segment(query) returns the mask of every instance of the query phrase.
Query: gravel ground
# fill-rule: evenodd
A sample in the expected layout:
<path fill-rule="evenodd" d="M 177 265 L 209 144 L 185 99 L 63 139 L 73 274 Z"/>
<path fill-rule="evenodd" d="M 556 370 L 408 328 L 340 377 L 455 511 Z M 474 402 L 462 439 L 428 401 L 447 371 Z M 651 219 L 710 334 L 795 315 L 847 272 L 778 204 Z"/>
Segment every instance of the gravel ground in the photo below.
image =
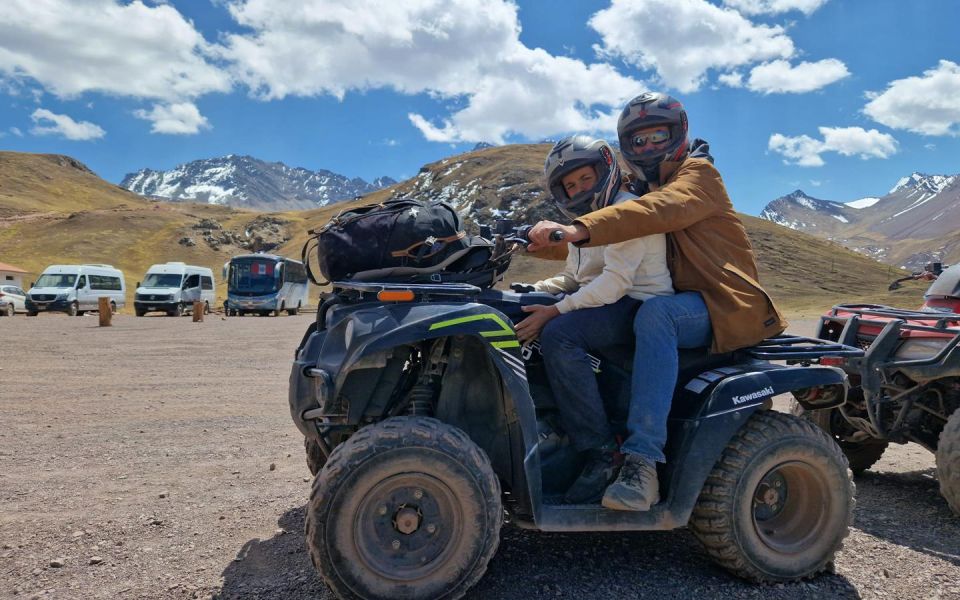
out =
<path fill-rule="evenodd" d="M 293 351 L 312 316 L 228 319 L 213 315 L 203 324 L 180 318 L 117 316 L 112 328 L 98 328 L 96 317 L 39 316 L 0 319 L 4 349 L 0 377 L 0 598 L 253 598 L 274 599 L 333 598 L 311 566 L 303 542 L 304 505 L 309 488 L 301 437 L 289 419 L 285 388 Z M 487 574 L 468 596 L 475 599 L 609 598 L 960 598 L 960 518 L 953 517 L 938 492 L 932 455 L 916 446 L 890 448 L 875 470 L 858 479 L 855 527 L 837 559 L 836 574 L 790 585 L 754 586 L 733 578 L 710 563 L 688 531 L 620 534 L 538 534 L 507 527 Z M 798 323 L 792 331 L 809 332 L 810 323 Z"/>

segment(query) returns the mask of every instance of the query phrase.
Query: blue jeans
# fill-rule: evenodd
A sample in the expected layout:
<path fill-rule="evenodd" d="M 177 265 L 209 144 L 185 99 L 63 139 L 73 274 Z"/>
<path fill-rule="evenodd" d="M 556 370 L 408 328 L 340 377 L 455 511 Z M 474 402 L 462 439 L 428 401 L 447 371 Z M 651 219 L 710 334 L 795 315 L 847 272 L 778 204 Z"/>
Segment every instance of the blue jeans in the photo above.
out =
<path fill-rule="evenodd" d="M 540 342 L 550 383 L 560 414 L 561 424 L 570 437 L 576 449 L 582 451 L 603 446 L 613 441 L 614 437 L 599 390 L 596 375 L 587 355 L 618 345 L 633 344 L 633 332 L 630 325 L 640 300 L 624 297 L 615 303 L 599 307 L 570 311 L 549 321 L 540 334 Z"/>
<path fill-rule="evenodd" d="M 704 300 L 699 292 L 685 292 L 670 296 L 660 296 L 645 300 L 634 318 L 634 332 L 636 336 L 636 349 L 633 365 L 631 400 L 627 425 L 629 435 L 621 448 L 623 452 L 639 455 L 658 462 L 666 462 L 663 450 L 667 436 L 667 421 L 678 376 L 678 348 L 695 348 L 707 346 L 711 343 L 712 335 L 711 323 Z"/>

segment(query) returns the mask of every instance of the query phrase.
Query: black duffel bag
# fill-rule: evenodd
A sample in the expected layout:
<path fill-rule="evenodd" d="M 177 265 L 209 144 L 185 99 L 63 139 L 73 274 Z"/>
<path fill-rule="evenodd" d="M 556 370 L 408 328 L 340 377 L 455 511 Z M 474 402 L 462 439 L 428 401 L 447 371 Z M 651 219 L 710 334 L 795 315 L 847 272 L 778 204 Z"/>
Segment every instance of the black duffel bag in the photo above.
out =
<path fill-rule="evenodd" d="M 468 254 L 471 249 L 470 240 L 463 230 L 459 216 L 451 205 L 445 202 L 402 199 L 360 207 L 340 213 L 319 229 L 309 231 L 316 246 L 319 272 L 324 281 L 320 281 L 308 267 L 310 278 L 320 286 L 333 281 L 349 279 L 395 278 L 425 273 L 440 272 Z M 304 263 L 308 264 L 311 242 L 307 242 L 302 251 Z"/>

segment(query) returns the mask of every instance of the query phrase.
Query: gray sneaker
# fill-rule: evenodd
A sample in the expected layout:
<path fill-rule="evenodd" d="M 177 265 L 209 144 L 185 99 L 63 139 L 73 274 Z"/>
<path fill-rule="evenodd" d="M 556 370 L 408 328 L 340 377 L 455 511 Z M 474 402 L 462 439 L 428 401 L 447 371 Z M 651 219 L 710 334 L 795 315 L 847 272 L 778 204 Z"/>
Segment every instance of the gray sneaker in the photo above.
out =
<path fill-rule="evenodd" d="M 659 502 L 659 487 L 655 462 L 639 455 L 627 454 L 622 468 L 616 481 L 607 488 L 602 499 L 602 505 L 607 508 L 616 510 L 639 511 L 646 511 Z"/>

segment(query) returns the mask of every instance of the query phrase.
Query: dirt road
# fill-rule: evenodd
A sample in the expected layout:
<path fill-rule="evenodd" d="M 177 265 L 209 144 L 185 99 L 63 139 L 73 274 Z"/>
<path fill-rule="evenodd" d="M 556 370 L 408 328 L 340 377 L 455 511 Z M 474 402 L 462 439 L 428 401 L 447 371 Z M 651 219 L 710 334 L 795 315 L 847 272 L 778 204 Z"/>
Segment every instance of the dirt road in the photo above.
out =
<path fill-rule="evenodd" d="M 96 317 L 0 318 L 0 578 L 0 598 L 242 598 L 295 599 L 333 597 L 312 570 L 303 542 L 304 505 L 309 486 L 301 438 L 287 414 L 286 385 L 292 353 L 312 316 L 228 319 L 212 316 L 198 325 L 185 318 L 116 316 L 112 328 L 98 328 Z M 859 479 L 855 528 L 837 560 L 837 574 L 791 585 L 755 586 L 736 580 L 711 564 L 688 532 L 585 535 L 544 535 L 505 528 L 499 552 L 482 581 L 468 596 L 475 599 L 603 598 L 960 598 L 960 524 L 938 494 L 932 455 L 913 445 L 891 448 L 874 471 Z"/>

